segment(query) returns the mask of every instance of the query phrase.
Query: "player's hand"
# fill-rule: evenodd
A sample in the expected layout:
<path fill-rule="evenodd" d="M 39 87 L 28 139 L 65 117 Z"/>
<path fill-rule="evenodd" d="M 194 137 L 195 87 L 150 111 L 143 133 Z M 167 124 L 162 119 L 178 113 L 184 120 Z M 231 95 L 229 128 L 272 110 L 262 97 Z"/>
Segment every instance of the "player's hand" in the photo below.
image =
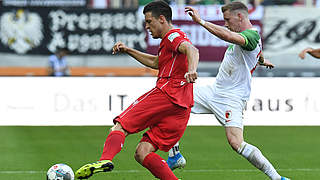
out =
<path fill-rule="evenodd" d="M 312 51 L 314 49 L 310 48 L 307 48 L 305 49 L 299 53 L 299 57 L 302 59 L 304 59 L 306 54 L 307 53 Z"/>
<path fill-rule="evenodd" d="M 197 72 L 193 71 L 195 72 L 187 72 L 184 76 L 186 79 L 188 83 L 195 83 L 195 79 L 196 80 L 198 76 Z"/>
<path fill-rule="evenodd" d="M 125 43 L 119 42 L 118 42 L 114 45 L 112 50 L 113 50 L 112 54 L 115 54 L 119 52 L 126 52 L 128 48 L 123 44 Z"/>
<path fill-rule="evenodd" d="M 193 8 L 193 7 L 188 6 L 186 7 L 185 8 L 185 12 L 188 13 L 189 16 L 192 17 L 192 20 L 197 23 L 200 23 L 201 19 L 201 18 L 198 11 Z"/>
<path fill-rule="evenodd" d="M 267 68 L 271 69 L 275 67 L 269 60 L 265 59 L 264 58 L 264 63 L 263 64 L 259 64 L 266 67 Z"/>

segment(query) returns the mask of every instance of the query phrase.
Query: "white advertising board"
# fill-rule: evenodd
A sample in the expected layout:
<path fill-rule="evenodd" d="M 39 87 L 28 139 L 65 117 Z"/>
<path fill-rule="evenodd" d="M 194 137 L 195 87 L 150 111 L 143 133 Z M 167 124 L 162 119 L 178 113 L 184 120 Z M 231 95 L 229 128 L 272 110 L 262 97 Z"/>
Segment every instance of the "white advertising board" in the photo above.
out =
<path fill-rule="evenodd" d="M 68 77 L 64 78 L 44 77 L 1 77 L 0 82 L 1 86 L 0 91 L 0 125 L 34 125 L 38 126 L 47 125 L 113 125 L 112 119 L 118 115 L 137 98 L 155 86 L 156 77 Z M 252 84 L 252 94 L 250 100 L 247 104 L 244 120 L 244 125 L 320 125 L 320 97 L 319 93 L 320 87 L 320 78 L 254 78 Z M 220 125 L 214 116 L 201 114 L 199 115 L 192 114 L 188 125 Z M 198 86 L 209 84 L 214 82 L 214 78 L 199 78 L 196 84 Z"/>
<path fill-rule="evenodd" d="M 263 22 L 264 52 L 267 57 L 278 56 L 292 54 L 297 56 L 298 52 L 302 51 L 304 48 L 309 47 L 319 48 L 320 42 L 319 36 L 320 28 L 319 9 L 317 8 L 284 6 L 271 6 L 265 8 L 265 14 Z"/>

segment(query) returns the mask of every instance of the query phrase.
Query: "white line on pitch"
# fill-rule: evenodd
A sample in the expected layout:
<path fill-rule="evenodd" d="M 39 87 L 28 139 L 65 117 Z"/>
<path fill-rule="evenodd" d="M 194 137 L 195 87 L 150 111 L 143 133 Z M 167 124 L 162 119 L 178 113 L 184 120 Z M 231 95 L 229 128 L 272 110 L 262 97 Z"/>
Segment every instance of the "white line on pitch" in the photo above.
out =
<path fill-rule="evenodd" d="M 196 169 L 194 170 L 181 170 L 182 172 L 191 173 L 195 173 L 214 172 L 252 172 L 259 171 L 256 169 Z M 47 172 L 45 171 L 13 171 L 1 171 L 0 169 L 0 174 L 44 174 Z M 279 171 L 285 171 L 289 172 L 293 171 L 310 172 L 315 172 L 320 171 L 320 169 L 301 168 L 296 168 L 298 169 L 276 169 Z M 144 173 L 148 171 L 144 170 L 115 170 L 111 172 L 114 173 Z"/>

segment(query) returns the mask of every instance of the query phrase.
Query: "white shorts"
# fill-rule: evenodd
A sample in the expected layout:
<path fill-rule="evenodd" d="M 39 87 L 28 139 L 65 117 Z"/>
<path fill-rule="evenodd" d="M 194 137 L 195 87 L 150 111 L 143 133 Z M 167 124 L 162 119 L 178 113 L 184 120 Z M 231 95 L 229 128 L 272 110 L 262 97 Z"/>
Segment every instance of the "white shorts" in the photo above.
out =
<path fill-rule="evenodd" d="M 218 120 L 223 126 L 228 127 L 237 127 L 243 129 L 243 112 L 247 101 L 241 99 L 237 100 L 234 98 L 223 97 L 215 93 L 212 85 L 208 86 L 194 87 L 194 100 L 195 102 L 191 112 L 197 114 L 214 114 Z"/>

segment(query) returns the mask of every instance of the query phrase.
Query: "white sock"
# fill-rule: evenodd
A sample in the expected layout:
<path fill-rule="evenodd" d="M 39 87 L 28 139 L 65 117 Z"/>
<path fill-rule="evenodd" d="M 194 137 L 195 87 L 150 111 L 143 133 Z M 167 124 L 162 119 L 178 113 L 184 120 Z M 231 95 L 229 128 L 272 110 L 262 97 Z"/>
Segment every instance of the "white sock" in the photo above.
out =
<path fill-rule="evenodd" d="M 237 150 L 239 154 L 240 154 L 247 159 L 250 163 L 263 172 L 271 179 L 273 180 L 277 180 L 281 179 L 281 177 L 277 172 L 273 166 L 262 154 L 260 150 L 256 147 L 252 145 L 245 142 L 242 142 L 240 148 Z"/>
<path fill-rule="evenodd" d="M 177 142 L 169 151 L 169 157 L 173 157 L 174 156 L 180 152 L 179 149 L 179 142 Z"/>

